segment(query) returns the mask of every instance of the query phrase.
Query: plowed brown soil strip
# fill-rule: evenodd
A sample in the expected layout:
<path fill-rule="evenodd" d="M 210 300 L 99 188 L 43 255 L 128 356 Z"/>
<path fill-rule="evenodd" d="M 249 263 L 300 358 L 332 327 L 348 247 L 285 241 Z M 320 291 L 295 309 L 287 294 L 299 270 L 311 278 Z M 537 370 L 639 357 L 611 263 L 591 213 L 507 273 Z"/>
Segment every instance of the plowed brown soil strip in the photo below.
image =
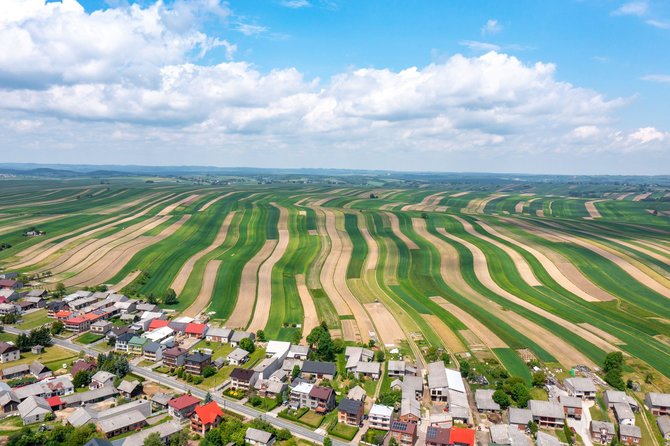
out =
<path fill-rule="evenodd" d="M 201 196 L 197 194 L 193 194 L 179 201 L 168 206 L 159 212 L 158 215 L 160 216 L 169 214 L 174 211 L 177 207 L 182 206 L 186 206 L 190 204 Z"/>
<path fill-rule="evenodd" d="M 467 208 L 462 209 L 462 213 L 476 213 L 483 214 L 486 206 L 489 202 L 501 197 L 508 196 L 505 194 L 493 194 L 489 196 L 482 198 L 475 198 L 470 201 L 466 207 Z"/>
<path fill-rule="evenodd" d="M 463 245 L 470 251 L 473 257 L 474 267 L 475 274 L 480 282 L 490 290 L 509 301 L 529 310 L 548 320 L 549 320 L 569 329 L 574 333 L 591 343 L 608 352 L 617 350 L 615 347 L 577 325 L 570 322 L 558 316 L 532 304 L 516 296 L 504 289 L 496 283 L 490 274 L 486 257 L 482 250 L 468 241 L 449 233 L 443 228 L 437 228 L 438 232 L 442 235 Z"/>
<path fill-rule="evenodd" d="M 467 233 L 493 245 L 504 251 L 512 260 L 522 279 L 530 286 L 541 286 L 543 285 L 535 276 L 530 266 L 520 254 L 506 245 L 490 237 L 485 236 L 475 230 L 473 226 L 467 221 L 457 216 L 451 216 L 461 223 Z"/>
<path fill-rule="evenodd" d="M 141 272 L 140 270 L 136 270 L 127 275 L 127 276 L 115 285 L 113 286 L 113 290 L 118 292 L 122 290 L 123 288 L 131 283 L 139 276 Z"/>
<path fill-rule="evenodd" d="M 440 338 L 444 344 L 444 345 L 450 352 L 457 353 L 468 351 L 467 349 L 458 336 L 440 319 L 436 315 L 423 314 L 422 317 L 428 322 L 431 327 Z"/>
<path fill-rule="evenodd" d="M 394 203 L 386 203 L 379 207 L 380 210 L 389 210 L 401 204 L 396 202 Z"/>
<path fill-rule="evenodd" d="M 391 212 L 385 212 L 384 214 L 388 216 L 391 226 L 391 228 L 395 236 L 399 238 L 403 243 L 405 243 L 408 248 L 413 250 L 415 249 L 419 249 L 419 246 L 406 235 L 401 231 L 398 216 Z"/>
<path fill-rule="evenodd" d="M 546 250 L 546 255 L 529 244 L 524 243 L 502 234 L 483 222 L 479 222 L 480 226 L 493 235 L 517 246 L 525 250 L 534 256 L 553 279 L 562 287 L 568 291 L 585 300 L 591 302 L 615 300 L 617 298 L 594 284 L 585 276 L 570 262 L 561 256 L 550 250 Z M 531 227 L 524 223 L 519 222 L 518 225 L 527 228 Z M 514 222 L 512 219 L 508 222 Z M 545 249 L 540 246 L 539 249 Z"/>
<path fill-rule="evenodd" d="M 576 364 L 596 365 L 584 355 L 546 329 L 526 319 L 517 317 L 512 311 L 504 311 L 497 305 L 471 288 L 462 276 L 459 255 L 455 248 L 445 241 L 429 232 L 424 219 L 413 219 L 412 222 L 417 234 L 424 238 L 435 246 L 441 257 L 440 269 L 442 277 L 457 292 L 483 308 L 494 311 L 497 317 L 514 327 L 518 331 L 534 341 L 553 356 L 562 364 L 570 367 Z M 476 333 L 483 341 L 484 337 Z"/>
<path fill-rule="evenodd" d="M 527 203 L 526 201 L 521 201 L 515 204 L 515 213 L 523 213 L 524 208 Z"/>
<path fill-rule="evenodd" d="M 211 260 L 207 262 L 204 273 L 200 290 L 196 299 L 183 313 L 184 316 L 195 317 L 207 308 L 211 300 L 219 268 L 222 262 L 221 260 Z"/>
<path fill-rule="evenodd" d="M 199 210 L 199 212 L 202 212 L 206 210 L 214 204 L 219 201 L 233 194 L 235 192 L 230 192 L 223 194 L 213 199 L 202 206 Z"/>
<path fill-rule="evenodd" d="M 0 227 L 0 236 L 14 231 L 20 232 L 24 232 L 18 230 L 26 230 L 34 226 L 53 220 L 58 219 L 64 217 L 61 215 L 51 215 L 47 217 L 29 218 L 24 219 L 19 223 L 15 223 L 11 225 Z M 39 230 L 39 226 L 36 228 Z"/>
<path fill-rule="evenodd" d="M 234 329 L 246 328 L 252 316 L 256 300 L 258 281 L 258 271 L 261 264 L 271 255 L 278 240 L 266 240 L 265 244 L 249 262 L 245 266 L 242 272 L 239 292 L 235 308 L 227 322 L 228 327 Z"/>
<path fill-rule="evenodd" d="M 591 219 L 600 218 L 601 218 L 601 215 L 596 207 L 595 203 L 604 201 L 606 200 L 591 200 L 593 201 L 589 201 L 585 202 L 585 207 L 590 216 Z"/>
<path fill-rule="evenodd" d="M 114 207 L 102 206 L 97 207 L 101 210 L 93 209 L 92 208 L 91 213 L 97 213 L 103 215 L 107 215 L 116 214 L 124 210 L 135 206 L 139 204 L 144 202 L 148 202 L 156 198 L 156 197 L 164 195 L 164 193 L 156 193 L 144 196 L 129 202 L 122 203 Z"/>
<path fill-rule="evenodd" d="M 306 285 L 304 275 L 296 275 L 295 278 L 299 296 L 302 304 L 304 316 L 302 328 L 302 332 L 303 336 L 307 336 L 312 330 L 314 328 L 319 325 L 318 314 L 311 295 Z"/>
<path fill-rule="evenodd" d="M 435 296 L 430 298 L 446 310 L 463 323 L 471 330 L 490 348 L 508 348 L 508 345 L 503 341 L 492 331 L 477 319 L 465 311 L 455 305 L 450 303 L 443 298 L 438 296 Z"/>
<path fill-rule="evenodd" d="M 215 238 L 209 246 L 192 256 L 186 261 L 173 281 L 171 287 L 176 293 L 179 296 L 183 290 L 192 272 L 196 262 L 224 243 L 228 234 L 231 222 L 235 215 L 235 211 L 234 211 L 227 214 Z"/>
<path fill-rule="evenodd" d="M 579 323 L 578 325 L 595 334 L 603 339 L 608 342 L 614 345 L 620 345 L 625 343 L 613 335 L 591 324 L 587 323 Z"/>
<path fill-rule="evenodd" d="M 272 271 L 277 262 L 282 258 L 286 251 L 289 243 L 288 217 L 288 213 L 287 209 L 272 202 L 271 205 L 279 209 L 280 214 L 278 222 L 278 241 L 272 253 L 264 263 L 260 267 L 258 274 L 258 283 L 256 304 L 254 310 L 254 314 L 248 329 L 253 332 L 264 329 L 269 319 L 272 297 Z"/>
<path fill-rule="evenodd" d="M 652 194 L 651 192 L 647 192 L 647 193 L 640 194 L 634 197 L 632 201 L 638 202 L 636 201 L 641 201 L 647 198 Z"/>
<path fill-rule="evenodd" d="M 368 252 L 365 265 L 364 270 L 371 270 L 375 269 L 378 263 L 379 253 L 378 246 L 371 235 L 365 222 L 365 216 L 362 214 L 358 214 L 357 219 L 358 227 L 365 241 L 368 248 Z"/>
<path fill-rule="evenodd" d="M 622 194 L 615 199 L 619 201 L 625 200 L 628 197 L 633 194 L 632 192 L 630 193 L 626 193 Z"/>
<path fill-rule="evenodd" d="M 385 306 L 381 302 L 364 304 L 364 306 L 374 323 L 377 335 L 384 344 L 386 346 L 399 345 L 400 341 L 405 339 L 404 333 L 396 319 Z"/>
<path fill-rule="evenodd" d="M 0 209 L 5 209 L 25 206 L 29 206 L 33 207 L 36 206 L 40 206 L 72 201 L 72 199 L 77 199 L 76 197 L 88 194 L 92 190 L 93 189 L 89 188 L 78 192 L 70 196 L 65 197 L 57 199 L 50 200 L 38 202 L 31 202 L 0 206 Z"/>
<path fill-rule="evenodd" d="M 464 192 L 460 192 L 450 195 L 450 197 L 454 197 L 455 198 L 460 197 L 466 195 L 470 193 L 470 191 L 462 191 Z"/>

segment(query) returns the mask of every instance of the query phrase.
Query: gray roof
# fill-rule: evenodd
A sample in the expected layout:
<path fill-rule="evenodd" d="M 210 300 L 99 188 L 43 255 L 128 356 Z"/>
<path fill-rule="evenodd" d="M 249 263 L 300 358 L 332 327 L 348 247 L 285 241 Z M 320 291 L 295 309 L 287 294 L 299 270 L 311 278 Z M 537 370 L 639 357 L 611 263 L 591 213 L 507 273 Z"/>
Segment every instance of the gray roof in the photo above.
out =
<path fill-rule="evenodd" d="M 3 390 L 4 391 L 0 391 L 0 406 L 4 406 L 9 403 L 12 402 L 20 403 L 20 400 L 13 391 L 9 391 Z"/>
<path fill-rule="evenodd" d="M 144 421 L 146 421 L 146 417 L 140 412 L 136 410 L 122 413 L 99 421 L 98 426 L 102 432 L 107 433 Z"/>
<path fill-rule="evenodd" d="M 423 381 L 422 377 L 410 375 L 403 378 L 403 388 L 411 389 L 417 392 L 423 392 Z"/>
<path fill-rule="evenodd" d="M 168 394 L 158 392 L 160 393 L 156 393 L 152 396 L 151 401 L 155 402 L 162 405 L 167 405 L 168 401 L 172 400 L 172 396 Z"/>
<path fill-rule="evenodd" d="M 230 338 L 232 334 L 232 330 L 224 327 L 210 327 L 207 331 L 206 336 L 209 337 L 219 337 L 223 338 L 228 339 Z"/>
<path fill-rule="evenodd" d="M 304 356 L 308 355 L 309 351 L 309 347 L 308 346 L 300 345 L 294 345 L 296 344 L 292 345 L 291 346 L 289 350 L 289 354 L 293 356 Z"/>
<path fill-rule="evenodd" d="M 602 421 L 592 420 L 590 430 L 593 433 L 599 433 L 603 431 L 607 432 L 608 434 L 615 435 L 616 433 L 615 428 L 613 423 L 609 422 Z"/>
<path fill-rule="evenodd" d="M 500 445 L 521 446 L 530 446 L 530 439 L 520 430 L 515 426 L 511 426 L 508 424 L 490 424 L 489 429 L 492 443 Z"/>
<path fill-rule="evenodd" d="M 624 391 L 612 390 L 605 390 L 603 397 L 605 401 L 609 406 L 615 403 L 623 403 L 630 404 L 630 399 Z"/>
<path fill-rule="evenodd" d="M 661 393 L 651 392 L 647 394 L 648 399 L 654 407 L 655 406 L 666 407 L 670 407 L 670 394 L 666 393 Z"/>
<path fill-rule="evenodd" d="M 620 435 L 630 437 L 641 438 L 642 434 L 641 435 L 641 430 L 638 426 L 623 424 L 622 423 L 619 427 Z"/>
<path fill-rule="evenodd" d="M 347 394 L 347 398 L 352 399 L 358 400 L 362 400 L 366 398 L 367 396 L 366 391 L 361 387 L 357 385 L 357 386 L 351 388 Z"/>
<path fill-rule="evenodd" d="M 447 377 L 444 365 L 444 363 L 440 361 L 441 362 L 435 362 L 428 364 L 428 385 L 430 389 L 439 388 L 446 388 L 448 385 Z"/>
<path fill-rule="evenodd" d="M 359 361 L 355 368 L 355 372 L 359 373 L 370 374 L 379 374 L 381 368 L 380 363 L 376 362 L 371 362 Z"/>
<path fill-rule="evenodd" d="M 131 393 L 141 384 L 138 380 L 130 381 L 124 380 L 119 384 L 118 389 L 120 392 Z"/>
<path fill-rule="evenodd" d="M 167 438 L 175 434 L 183 429 L 183 426 L 178 422 L 172 419 L 171 421 L 154 426 L 153 426 L 131 436 L 122 439 L 122 446 L 142 446 L 147 437 L 153 433 L 158 433 L 161 438 Z"/>
<path fill-rule="evenodd" d="M 532 419 L 532 412 L 528 409 L 509 407 L 509 420 L 510 424 L 521 425 L 527 425 Z"/>
<path fill-rule="evenodd" d="M 475 393 L 475 397 L 476 405 L 479 410 L 496 411 L 500 410 L 500 405 L 493 400 L 493 395 L 495 391 L 491 389 L 477 389 Z"/>
<path fill-rule="evenodd" d="M 28 292 L 27 297 L 42 297 L 47 291 L 43 289 L 33 289 Z"/>
<path fill-rule="evenodd" d="M 612 406 L 617 419 L 619 421 L 627 419 L 635 419 L 635 416 L 629 404 L 616 403 Z"/>
<path fill-rule="evenodd" d="M 248 338 L 252 338 L 250 339 L 255 340 L 255 334 L 250 332 L 242 331 L 234 331 L 231 337 L 231 342 L 235 342 L 238 343 L 243 339 Z"/>
<path fill-rule="evenodd" d="M 401 400 L 400 416 L 413 415 L 420 419 L 421 417 L 420 403 L 413 397 L 407 398 L 406 397 Z"/>
<path fill-rule="evenodd" d="M 657 422 L 659 429 L 663 436 L 670 434 L 670 416 L 666 415 L 665 416 L 661 416 L 657 418 Z"/>
<path fill-rule="evenodd" d="M 98 438 L 94 438 L 90 440 L 83 446 L 111 446 L 114 444 L 113 443 L 105 439 Z"/>
<path fill-rule="evenodd" d="M 145 353 L 155 353 L 162 348 L 161 344 L 156 342 L 150 342 L 146 344 L 145 344 L 143 348 Z"/>
<path fill-rule="evenodd" d="M 86 403 L 90 401 L 100 400 L 108 398 L 118 394 L 118 391 L 112 386 L 104 386 L 97 389 L 79 393 L 75 393 L 61 397 L 62 400 L 69 405 L 77 403 Z"/>
<path fill-rule="evenodd" d="M 340 402 L 338 406 L 338 411 L 344 412 L 348 414 L 355 415 L 359 414 L 360 409 L 363 403 L 360 399 L 343 398 Z"/>
<path fill-rule="evenodd" d="M 355 367 L 359 361 L 364 360 L 368 361 L 371 360 L 375 353 L 371 350 L 366 348 L 353 346 L 349 346 L 345 348 L 345 356 L 347 360 L 345 367 L 347 369 Z"/>
<path fill-rule="evenodd" d="M 567 396 L 560 395 L 560 401 L 562 405 L 566 407 L 577 408 L 581 408 L 582 406 L 582 402 L 581 398 L 577 397 Z"/>
<path fill-rule="evenodd" d="M 312 361 L 307 360 L 303 363 L 302 372 L 310 374 L 322 374 L 335 375 L 336 371 L 336 367 L 335 363 L 328 362 Z"/>
<path fill-rule="evenodd" d="M 537 433 L 536 442 L 536 446 L 561 446 L 560 441 L 555 437 L 541 431 Z"/>
<path fill-rule="evenodd" d="M 268 443 L 273 436 L 273 434 L 265 431 L 253 428 L 248 428 L 245 435 L 245 439 L 252 441 L 264 443 Z"/>
<path fill-rule="evenodd" d="M 230 353 L 229 353 L 227 357 L 229 360 L 233 360 L 240 361 L 244 359 L 250 355 L 247 351 L 240 348 L 237 348 Z"/>
<path fill-rule="evenodd" d="M 577 377 L 567 378 L 565 381 L 566 384 L 570 384 L 576 391 L 583 392 L 596 392 L 596 388 L 594 383 L 591 378 Z"/>
<path fill-rule="evenodd" d="M 62 376 L 49 381 L 42 381 L 15 389 L 15 393 L 20 399 L 24 399 L 31 395 L 35 396 L 54 393 L 54 391 L 62 392 L 74 388 L 71 381 L 67 376 Z"/>
<path fill-rule="evenodd" d="M 86 407 L 80 407 L 67 418 L 68 423 L 75 427 L 79 427 L 94 421 L 97 417 L 97 412 L 90 408 Z"/>
<path fill-rule="evenodd" d="M 2 375 L 5 376 L 13 375 L 19 373 L 23 373 L 27 374 L 29 372 L 30 368 L 31 367 L 27 364 L 19 364 L 21 365 L 11 366 L 6 368 L 2 370 Z"/>
<path fill-rule="evenodd" d="M 29 416 L 46 413 L 50 413 L 52 412 L 51 408 L 49 404 L 44 398 L 34 396 L 30 396 L 18 405 L 18 410 L 21 417 L 22 418 Z"/>
<path fill-rule="evenodd" d="M 115 375 L 109 372 L 103 371 L 98 371 L 93 375 L 92 380 L 95 381 L 103 383 L 114 379 Z"/>
<path fill-rule="evenodd" d="M 537 400 L 530 400 L 528 405 L 534 417 L 544 417 L 549 418 L 562 419 L 565 417 L 564 410 L 562 404 L 553 402 Z"/>

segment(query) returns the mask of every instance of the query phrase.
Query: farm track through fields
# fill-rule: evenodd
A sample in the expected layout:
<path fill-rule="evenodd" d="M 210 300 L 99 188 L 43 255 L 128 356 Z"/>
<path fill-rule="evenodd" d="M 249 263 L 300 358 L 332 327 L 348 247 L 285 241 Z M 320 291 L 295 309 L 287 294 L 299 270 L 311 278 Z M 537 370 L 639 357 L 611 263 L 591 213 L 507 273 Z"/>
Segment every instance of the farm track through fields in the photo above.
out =
<path fill-rule="evenodd" d="M 295 277 L 296 283 L 304 314 L 304 318 L 302 326 L 302 335 L 307 336 L 312 330 L 314 328 L 319 325 L 319 320 L 317 311 L 312 297 L 306 285 L 304 275 L 296 275 Z"/>

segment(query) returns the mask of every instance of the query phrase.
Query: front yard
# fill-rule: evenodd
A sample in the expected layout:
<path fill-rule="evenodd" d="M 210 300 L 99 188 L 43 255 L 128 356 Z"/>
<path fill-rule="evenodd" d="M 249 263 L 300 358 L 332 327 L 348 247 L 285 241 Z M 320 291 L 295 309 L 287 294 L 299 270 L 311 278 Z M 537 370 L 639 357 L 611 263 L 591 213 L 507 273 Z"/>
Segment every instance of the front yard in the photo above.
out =
<path fill-rule="evenodd" d="M 87 345 L 98 341 L 104 337 L 104 335 L 90 332 L 87 332 L 83 334 L 74 339 L 74 342 Z"/>
<path fill-rule="evenodd" d="M 46 309 L 41 309 L 21 317 L 21 322 L 17 324 L 17 328 L 26 330 L 30 330 L 47 324 L 51 324 L 55 319 L 48 318 Z"/>
<path fill-rule="evenodd" d="M 359 430 L 358 426 L 352 426 L 342 423 L 335 423 L 328 431 L 328 433 L 334 436 L 350 441 L 355 437 Z"/>

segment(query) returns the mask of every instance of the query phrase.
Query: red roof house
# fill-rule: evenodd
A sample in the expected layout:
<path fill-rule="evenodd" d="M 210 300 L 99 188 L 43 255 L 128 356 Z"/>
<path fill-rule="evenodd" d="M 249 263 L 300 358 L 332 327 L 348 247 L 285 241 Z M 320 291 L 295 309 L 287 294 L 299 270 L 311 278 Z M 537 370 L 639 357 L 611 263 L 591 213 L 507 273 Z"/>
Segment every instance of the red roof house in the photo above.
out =
<path fill-rule="evenodd" d="M 15 280 L 9 279 L 1 279 L 0 282 L 0 288 L 8 288 L 15 289 L 20 288 L 22 287 L 18 285 L 22 285 L 21 283 Z"/>
<path fill-rule="evenodd" d="M 196 406 L 194 412 L 191 416 L 191 429 L 201 435 L 205 435 L 209 430 L 219 425 L 223 416 L 223 412 L 216 402 L 212 401 L 204 405 Z"/>
<path fill-rule="evenodd" d="M 168 402 L 168 408 L 170 415 L 180 418 L 186 418 L 190 416 L 194 411 L 200 400 L 196 398 L 191 395 L 185 394 L 173 399 Z"/>
<path fill-rule="evenodd" d="M 80 359 L 73 364 L 71 371 L 71 375 L 74 377 L 78 373 L 82 371 L 94 371 L 96 368 L 96 361 L 87 361 L 83 359 Z"/>
<path fill-rule="evenodd" d="M 69 311 L 63 310 L 59 310 L 55 315 L 57 319 L 61 320 L 65 320 L 70 317 L 72 313 Z"/>
<path fill-rule="evenodd" d="M 185 332 L 187 336 L 193 337 L 200 338 L 204 337 L 207 326 L 205 324 L 193 323 L 189 323 L 186 327 Z"/>
<path fill-rule="evenodd" d="M 451 429 L 450 437 L 450 441 L 452 445 L 459 446 L 474 446 L 475 442 L 475 430 L 471 429 L 455 427 Z"/>
<path fill-rule="evenodd" d="M 150 331 L 167 326 L 169 322 L 167 320 L 159 319 L 153 319 L 150 324 L 148 328 L 149 332 Z"/>
<path fill-rule="evenodd" d="M 60 396 L 53 396 L 51 397 L 46 399 L 47 402 L 53 410 L 58 410 L 64 407 L 65 403 L 61 400 Z"/>

